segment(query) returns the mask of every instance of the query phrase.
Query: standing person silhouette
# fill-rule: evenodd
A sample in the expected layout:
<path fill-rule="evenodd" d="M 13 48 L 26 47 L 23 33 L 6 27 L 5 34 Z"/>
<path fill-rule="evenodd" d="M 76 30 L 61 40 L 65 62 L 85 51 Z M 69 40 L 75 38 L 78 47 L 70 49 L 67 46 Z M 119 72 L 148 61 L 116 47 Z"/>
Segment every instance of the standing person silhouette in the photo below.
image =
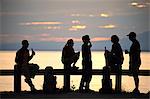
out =
<path fill-rule="evenodd" d="M 91 53 L 91 49 L 92 45 L 90 41 L 89 35 L 86 35 L 82 37 L 83 44 L 82 47 L 82 70 L 83 68 L 82 74 L 82 78 L 81 78 L 79 90 L 82 92 L 85 87 L 85 91 L 88 91 L 89 89 L 89 85 L 92 78 L 92 66 Z"/>
<path fill-rule="evenodd" d="M 121 92 L 121 75 L 123 60 L 124 60 L 123 53 L 122 49 L 119 43 L 119 39 L 117 35 L 112 35 L 111 38 L 111 42 L 113 43 L 111 51 L 112 60 L 112 64 L 115 72 L 116 72 L 116 80 L 115 89 L 117 92 Z"/>
<path fill-rule="evenodd" d="M 138 90 L 139 86 L 139 80 L 138 73 L 141 63 L 140 52 L 141 54 L 140 44 L 137 40 L 136 37 L 136 33 L 132 32 L 131 32 L 127 35 L 129 38 L 129 39 L 132 43 L 131 48 L 130 46 L 130 51 L 128 52 L 129 51 L 125 50 L 125 54 L 128 54 L 129 52 L 129 57 L 130 57 L 129 63 L 129 67 L 130 75 L 133 75 L 134 80 L 135 84 L 135 90 L 134 88 L 133 92 L 139 92 L 139 88 Z"/>
<path fill-rule="evenodd" d="M 19 67 L 21 71 L 21 72 L 25 77 L 25 81 L 30 87 L 31 91 L 35 91 L 36 90 L 32 82 L 31 78 L 34 78 L 36 72 L 38 71 L 39 68 L 40 67 L 35 64 L 29 64 L 29 62 L 33 57 L 35 54 L 35 53 L 32 48 L 32 53 L 30 56 L 28 48 L 29 44 L 27 40 L 23 40 L 22 43 L 22 48 L 18 50 L 16 54 L 15 61 Z"/>
<path fill-rule="evenodd" d="M 69 39 L 63 49 L 62 54 L 62 62 L 64 65 L 65 74 L 64 77 L 64 91 L 66 92 L 70 91 L 70 78 L 71 66 L 72 62 L 75 67 L 75 64 L 79 58 L 79 52 L 75 53 L 74 48 L 73 50 L 74 43 L 72 39 Z"/>

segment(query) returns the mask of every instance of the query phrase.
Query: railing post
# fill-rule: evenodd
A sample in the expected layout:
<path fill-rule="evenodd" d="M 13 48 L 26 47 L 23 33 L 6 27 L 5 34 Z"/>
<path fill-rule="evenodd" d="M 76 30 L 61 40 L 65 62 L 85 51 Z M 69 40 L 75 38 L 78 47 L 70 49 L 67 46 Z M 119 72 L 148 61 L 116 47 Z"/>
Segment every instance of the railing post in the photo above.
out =
<path fill-rule="evenodd" d="M 21 92 L 21 71 L 19 65 L 15 65 L 14 68 L 14 92 L 17 93 Z"/>
<path fill-rule="evenodd" d="M 121 92 L 121 87 L 122 75 L 122 71 L 121 67 L 123 66 L 118 66 L 118 69 L 116 73 L 115 72 L 116 76 L 116 82 L 115 89 L 117 92 Z"/>
<path fill-rule="evenodd" d="M 103 66 L 103 73 L 102 86 L 102 92 L 107 93 L 111 93 L 112 91 L 112 79 L 110 79 L 110 67 L 109 66 L 105 66 L 104 68 Z"/>

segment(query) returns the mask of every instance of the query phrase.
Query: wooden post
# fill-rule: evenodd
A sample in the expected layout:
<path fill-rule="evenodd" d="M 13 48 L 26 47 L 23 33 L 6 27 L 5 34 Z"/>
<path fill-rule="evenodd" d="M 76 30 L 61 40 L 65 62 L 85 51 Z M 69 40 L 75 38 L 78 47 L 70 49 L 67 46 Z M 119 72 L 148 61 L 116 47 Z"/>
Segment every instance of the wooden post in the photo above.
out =
<path fill-rule="evenodd" d="M 122 76 L 121 78 L 122 74 L 122 66 L 118 66 L 117 72 L 115 73 L 116 75 L 116 82 L 115 89 L 117 92 L 121 92 L 121 82 Z"/>
<path fill-rule="evenodd" d="M 68 65 L 69 64 L 65 64 L 64 67 L 64 74 L 65 72 L 64 77 L 64 88 L 63 88 L 65 92 L 69 92 L 70 90 L 70 75 L 71 71 L 70 66 L 71 68 L 70 64 Z"/>
<path fill-rule="evenodd" d="M 105 66 L 104 68 L 103 66 L 103 73 L 102 86 L 102 92 L 107 93 L 111 93 L 112 91 L 112 79 L 110 79 L 110 70 L 109 66 Z"/>
<path fill-rule="evenodd" d="M 14 68 L 14 92 L 17 93 L 21 92 L 21 71 L 19 65 L 15 65 Z"/>

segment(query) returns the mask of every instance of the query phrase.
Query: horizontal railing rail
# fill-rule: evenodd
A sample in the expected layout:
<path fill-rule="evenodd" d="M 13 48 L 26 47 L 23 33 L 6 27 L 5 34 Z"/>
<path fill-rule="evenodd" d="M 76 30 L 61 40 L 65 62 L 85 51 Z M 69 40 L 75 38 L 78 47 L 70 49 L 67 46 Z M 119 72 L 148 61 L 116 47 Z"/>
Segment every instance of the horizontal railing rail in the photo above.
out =
<path fill-rule="evenodd" d="M 14 74 L 14 70 L 0 70 L 0 76 L 11 76 L 12 75 L 13 76 Z M 150 76 L 150 70 L 139 70 L 139 76 Z M 54 69 L 54 75 L 64 75 L 65 73 L 64 69 Z M 102 71 L 104 70 L 101 69 L 93 69 L 92 71 L 92 75 L 102 75 Z M 71 75 L 82 75 L 82 69 L 80 69 L 76 71 L 71 73 Z M 44 75 L 44 71 L 46 71 L 44 69 L 40 69 L 36 74 L 37 75 Z M 122 75 L 128 75 L 129 74 L 129 70 L 122 70 Z M 111 75 L 115 75 L 115 73 L 111 73 Z"/>
<path fill-rule="evenodd" d="M 21 92 L 21 75 L 22 75 L 19 71 L 17 65 L 15 65 L 14 70 L 0 70 L 0 76 L 14 76 L 14 92 L 18 93 Z M 54 75 L 66 75 L 66 73 L 64 69 L 54 69 L 53 72 Z M 103 75 L 104 73 L 105 72 L 101 69 L 93 69 L 92 71 L 92 75 Z M 150 70 L 139 70 L 139 75 L 142 76 L 150 76 Z M 73 70 L 73 71 L 69 73 L 69 75 L 78 75 L 82 75 L 82 69 L 78 69 L 80 70 Z M 37 75 L 44 75 L 45 71 L 44 69 L 40 69 L 36 74 Z M 121 76 L 122 75 L 129 75 L 129 70 L 122 70 Z M 69 85 L 70 81 L 70 76 L 69 77 L 67 81 L 66 79 L 64 83 L 68 83 L 69 86 L 70 84 Z M 121 83 L 121 79 L 115 79 L 118 81 Z M 115 75 L 115 73 L 111 72 L 110 75 Z M 69 83 L 68 81 L 69 79 Z"/>

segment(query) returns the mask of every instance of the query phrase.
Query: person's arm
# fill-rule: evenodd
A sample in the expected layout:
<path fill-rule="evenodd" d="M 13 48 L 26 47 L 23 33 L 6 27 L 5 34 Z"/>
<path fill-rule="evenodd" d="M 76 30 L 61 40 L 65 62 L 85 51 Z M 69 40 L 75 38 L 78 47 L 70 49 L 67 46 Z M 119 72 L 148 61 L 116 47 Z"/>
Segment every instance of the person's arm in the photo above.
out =
<path fill-rule="evenodd" d="M 31 56 L 29 56 L 29 61 L 32 59 L 35 54 L 35 51 L 32 49 L 31 48 L 32 52 Z"/>

